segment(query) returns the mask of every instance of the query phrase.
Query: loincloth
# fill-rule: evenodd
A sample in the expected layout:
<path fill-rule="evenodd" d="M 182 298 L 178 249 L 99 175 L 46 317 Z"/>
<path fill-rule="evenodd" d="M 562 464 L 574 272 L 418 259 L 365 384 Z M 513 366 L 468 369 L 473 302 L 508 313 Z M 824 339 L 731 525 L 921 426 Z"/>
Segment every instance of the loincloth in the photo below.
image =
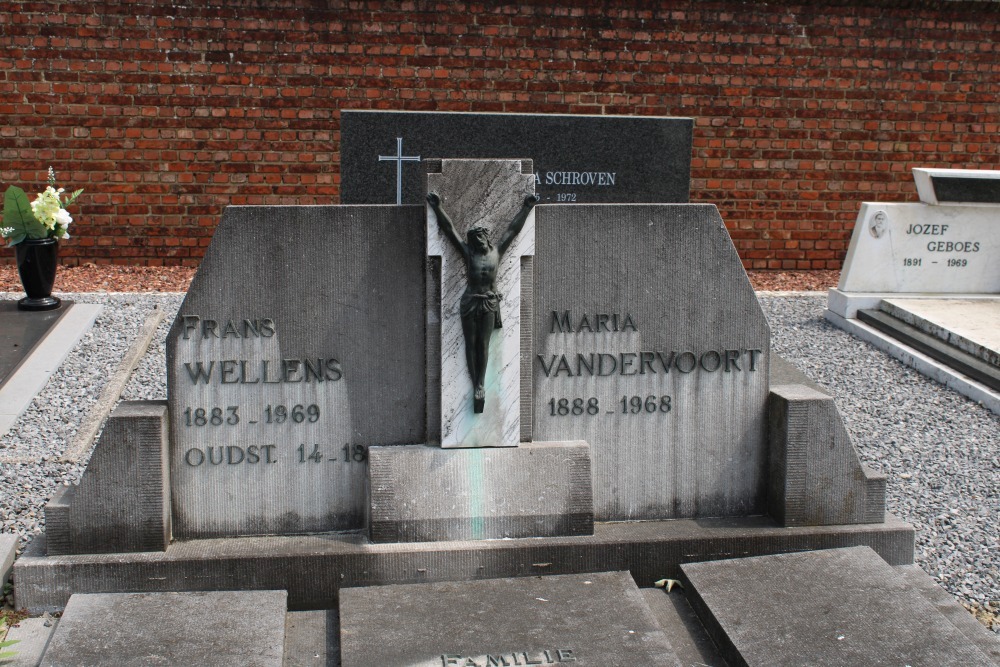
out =
<path fill-rule="evenodd" d="M 498 329 L 502 327 L 500 308 L 501 295 L 494 292 L 488 292 L 481 294 L 477 294 L 467 291 L 461 296 L 460 310 L 463 320 L 467 318 L 473 317 L 477 318 L 486 313 L 495 313 L 495 321 L 494 328 Z"/>

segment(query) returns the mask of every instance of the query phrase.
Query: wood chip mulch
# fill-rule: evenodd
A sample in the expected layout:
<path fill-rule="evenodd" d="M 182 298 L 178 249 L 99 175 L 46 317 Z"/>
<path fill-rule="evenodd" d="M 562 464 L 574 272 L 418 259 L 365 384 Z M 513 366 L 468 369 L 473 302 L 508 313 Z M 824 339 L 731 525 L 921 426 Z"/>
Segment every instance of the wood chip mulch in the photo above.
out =
<path fill-rule="evenodd" d="M 56 279 L 55 292 L 183 292 L 187 290 L 197 269 L 188 267 L 157 267 L 85 264 L 78 266 L 60 266 Z M 839 279 L 839 271 L 831 270 L 803 271 L 770 271 L 752 270 L 747 273 L 755 290 L 762 291 L 823 291 L 836 285 Z M 22 288 L 15 267 L 11 265 L 2 265 L 0 269 L 0 292 L 21 292 Z"/>

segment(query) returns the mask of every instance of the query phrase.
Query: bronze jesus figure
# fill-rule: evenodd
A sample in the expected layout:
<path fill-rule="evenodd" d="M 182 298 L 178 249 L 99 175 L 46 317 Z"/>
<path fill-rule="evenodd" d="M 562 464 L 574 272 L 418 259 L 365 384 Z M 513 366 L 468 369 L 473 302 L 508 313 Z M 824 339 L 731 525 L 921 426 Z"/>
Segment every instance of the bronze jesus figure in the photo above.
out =
<path fill-rule="evenodd" d="M 460 308 L 468 371 L 474 387 L 474 413 L 482 413 L 485 405 L 485 381 L 489 347 L 492 330 L 501 328 L 500 303 L 502 296 L 497 292 L 495 282 L 500 258 L 523 227 L 528 215 L 539 199 L 537 195 L 530 195 L 525 198 L 521 208 L 509 225 L 496 248 L 492 244 L 486 229 L 475 225 L 467 231 L 467 243 L 461 239 L 448 215 L 442 210 L 440 197 L 434 192 L 427 194 L 427 200 L 434 211 L 442 231 L 463 256 L 467 270 L 468 285 L 461 299 Z"/>

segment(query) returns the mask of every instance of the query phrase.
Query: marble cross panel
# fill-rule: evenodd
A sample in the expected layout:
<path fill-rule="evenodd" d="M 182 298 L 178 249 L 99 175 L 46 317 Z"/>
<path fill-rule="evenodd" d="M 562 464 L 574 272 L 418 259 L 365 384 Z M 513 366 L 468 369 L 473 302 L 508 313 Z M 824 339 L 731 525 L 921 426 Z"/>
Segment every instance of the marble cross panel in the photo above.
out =
<path fill-rule="evenodd" d="M 435 321 L 435 312 L 430 313 L 428 336 L 440 326 L 439 369 L 433 367 L 438 359 L 430 359 L 429 373 L 437 386 L 427 388 L 440 396 L 439 411 L 431 408 L 428 423 L 430 440 L 439 441 L 442 447 L 472 447 L 517 446 L 521 439 L 521 266 L 534 254 L 535 238 L 534 211 L 529 215 L 523 228 L 500 259 L 496 282 L 497 292 L 501 295 L 500 308 L 502 327 L 494 330 L 491 336 L 485 386 L 485 406 L 481 415 L 473 412 L 473 384 L 468 371 L 460 308 L 461 299 L 468 285 L 467 269 L 462 255 L 441 231 L 434 211 L 428 205 L 427 222 L 427 254 L 433 263 L 440 260 L 440 301 L 432 297 L 429 307 L 433 312 L 439 304 L 439 320 Z M 468 228 L 475 226 L 485 227 L 495 247 L 521 207 L 525 197 L 534 193 L 534 177 L 528 160 L 494 160 L 442 159 L 428 162 L 427 191 L 439 194 L 442 208 L 453 221 L 459 236 L 465 241 Z"/>

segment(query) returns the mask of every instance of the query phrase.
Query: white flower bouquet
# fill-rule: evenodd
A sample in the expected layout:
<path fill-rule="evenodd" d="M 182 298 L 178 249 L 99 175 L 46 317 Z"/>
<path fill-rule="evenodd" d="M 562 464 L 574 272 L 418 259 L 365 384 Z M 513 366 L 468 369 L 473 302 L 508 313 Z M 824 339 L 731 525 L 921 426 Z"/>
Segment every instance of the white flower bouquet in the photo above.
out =
<path fill-rule="evenodd" d="M 27 196 L 23 190 L 14 186 L 9 186 L 5 193 L 2 219 L 0 223 L 0 235 L 8 241 L 8 245 L 13 246 L 27 239 L 69 238 L 68 229 L 73 220 L 67 209 L 83 193 L 82 188 L 67 196 L 63 188 L 56 188 L 56 174 L 50 166 L 48 172 L 48 184 L 45 190 L 37 195 L 34 201 L 29 204 Z"/>

